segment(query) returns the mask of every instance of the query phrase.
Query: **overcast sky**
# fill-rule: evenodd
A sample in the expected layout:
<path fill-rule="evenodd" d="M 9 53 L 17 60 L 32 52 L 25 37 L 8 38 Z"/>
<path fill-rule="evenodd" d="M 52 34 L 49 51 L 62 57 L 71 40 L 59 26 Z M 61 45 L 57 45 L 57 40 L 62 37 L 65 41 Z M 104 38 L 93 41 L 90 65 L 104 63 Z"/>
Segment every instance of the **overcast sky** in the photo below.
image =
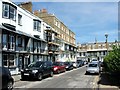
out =
<path fill-rule="evenodd" d="M 109 34 L 108 35 L 108 41 L 113 41 L 118 40 L 118 3 L 116 2 L 33 2 L 33 10 L 39 10 L 43 8 L 47 9 L 48 13 L 56 14 L 54 15 L 65 24 L 71 30 L 76 34 L 76 43 L 78 42 L 82 43 L 89 42 L 94 42 L 96 37 L 98 42 L 105 42 L 105 33 Z"/>

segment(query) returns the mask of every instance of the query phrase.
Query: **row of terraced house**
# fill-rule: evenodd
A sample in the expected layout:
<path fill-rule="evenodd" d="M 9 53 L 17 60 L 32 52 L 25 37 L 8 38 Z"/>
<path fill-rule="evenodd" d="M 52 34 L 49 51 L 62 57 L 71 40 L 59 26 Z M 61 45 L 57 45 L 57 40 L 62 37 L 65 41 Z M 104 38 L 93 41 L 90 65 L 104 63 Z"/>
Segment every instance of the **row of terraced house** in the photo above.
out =
<path fill-rule="evenodd" d="M 77 46 L 77 59 L 84 60 L 89 62 L 94 59 L 96 59 L 100 61 L 103 61 L 105 56 L 109 53 L 108 52 L 112 51 L 113 50 L 113 46 L 119 46 L 120 44 L 120 42 L 119 41 L 111 42 L 106 42 L 108 41 L 103 42 L 99 42 L 95 41 L 94 43 L 86 43 L 80 44 L 80 42 Z"/>
<path fill-rule="evenodd" d="M 49 14 L 46 9 L 44 9 L 32 12 L 32 3 L 30 2 L 22 3 L 18 5 L 9 0 L 0 0 L 0 66 L 8 67 L 9 68 L 12 75 L 15 74 L 19 74 L 21 69 L 24 68 L 30 63 L 34 61 L 41 60 L 61 61 L 75 61 L 76 59 L 76 53 L 75 36 L 74 32 L 73 32 L 53 14 Z"/>

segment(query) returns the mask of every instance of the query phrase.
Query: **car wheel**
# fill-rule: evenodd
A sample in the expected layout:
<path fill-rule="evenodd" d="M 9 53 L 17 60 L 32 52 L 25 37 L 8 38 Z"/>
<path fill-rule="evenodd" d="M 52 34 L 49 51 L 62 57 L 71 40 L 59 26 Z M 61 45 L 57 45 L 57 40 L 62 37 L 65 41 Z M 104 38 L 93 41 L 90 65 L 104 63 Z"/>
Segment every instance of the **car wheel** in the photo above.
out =
<path fill-rule="evenodd" d="M 13 88 L 13 82 L 11 81 L 9 81 L 7 85 L 7 89 L 10 90 L 14 89 Z"/>
<path fill-rule="evenodd" d="M 59 75 L 60 71 L 60 70 L 58 70 L 57 72 Z"/>
<path fill-rule="evenodd" d="M 21 79 L 24 80 L 25 78 L 25 76 L 23 75 L 21 75 Z"/>
<path fill-rule="evenodd" d="M 53 77 L 53 71 L 50 72 L 50 77 Z"/>
<path fill-rule="evenodd" d="M 85 75 L 88 75 L 88 72 L 86 72 Z"/>
<path fill-rule="evenodd" d="M 66 69 L 64 69 L 64 72 L 66 72 Z"/>
<path fill-rule="evenodd" d="M 42 74 L 40 72 L 38 75 L 38 79 L 41 80 L 42 80 Z"/>

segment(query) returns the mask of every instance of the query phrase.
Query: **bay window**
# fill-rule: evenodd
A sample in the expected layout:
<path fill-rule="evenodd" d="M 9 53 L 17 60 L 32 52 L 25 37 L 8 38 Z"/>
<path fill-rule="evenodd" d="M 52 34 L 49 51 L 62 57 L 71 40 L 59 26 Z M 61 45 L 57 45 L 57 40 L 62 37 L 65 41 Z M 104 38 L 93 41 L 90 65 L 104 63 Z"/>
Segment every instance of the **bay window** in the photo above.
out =
<path fill-rule="evenodd" d="M 3 3 L 3 18 L 6 18 L 11 19 L 15 21 L 16 19 L 16 10 L 17 8 L 11 4 L 7 3 Z"/>

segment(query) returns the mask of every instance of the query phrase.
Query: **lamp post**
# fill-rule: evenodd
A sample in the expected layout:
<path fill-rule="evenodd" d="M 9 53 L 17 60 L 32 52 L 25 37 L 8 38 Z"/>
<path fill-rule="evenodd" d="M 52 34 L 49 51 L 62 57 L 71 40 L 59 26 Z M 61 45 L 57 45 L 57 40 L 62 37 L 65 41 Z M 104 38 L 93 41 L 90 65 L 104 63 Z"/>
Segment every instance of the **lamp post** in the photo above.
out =
<path fill-rule="evenodd" d="M 108 55 L 108 34 L 106 33 L 105 35 L 106 39 L 106 43 L 107 53 Z"/>

